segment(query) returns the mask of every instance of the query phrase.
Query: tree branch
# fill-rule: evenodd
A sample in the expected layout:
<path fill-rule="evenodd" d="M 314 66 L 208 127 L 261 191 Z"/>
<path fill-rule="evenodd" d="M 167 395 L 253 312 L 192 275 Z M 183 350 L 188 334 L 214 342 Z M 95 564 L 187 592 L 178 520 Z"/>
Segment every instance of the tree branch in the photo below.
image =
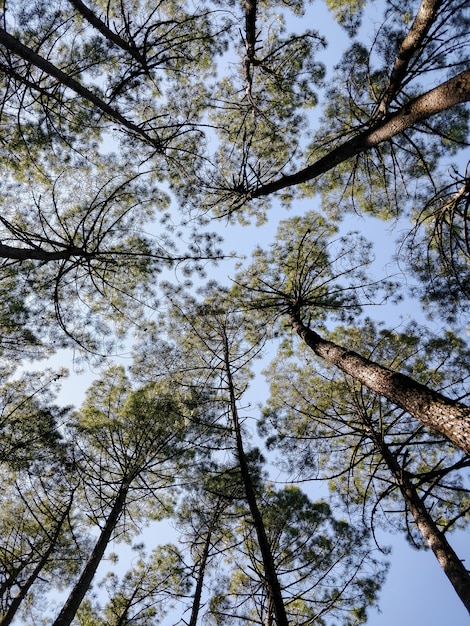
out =
<path fill-rule="evenodd" d="M 379 104 L 377 111 L 379 115 L 386 115 L 390 103 L 396 95 L 400 88 L 407 71 L 410 62 L 413 56 L 419 49 L 435 20 L 439 9 L 444 0 L 422 0 L 416 16 L 410 29 L 402 42 L 395 61 L 387 86 Z"/>
<path fill-rule="evenodd" d="M 11 35 L 4 29 L 0 27 L 0 44 L 2 45 L 13 53 L 57 80 L 64 86 L 70 89 L 90 103 L 107 116 L 119 123 L 122 126 L 141 138 L 147 143 L 158 149 L 159 152 L 163 153 L 163 149 L 162 144 L 159 138 L 153 138 L 140 126 L 125 117 L 118 111 L 103 100 L 97 95 L 43 57 Z M 15 78 L 27 82 L 21 77 L 15 72 Z M 28 86 L 32 86 L 28 80 Z"/>
<path fill-rule="evenodd" d="M 250 191 L 246 190 L 247 200 L 269 195 L 277 191 L 312 180 L 343 162 L 388 140 L 419 122 L 459 104 L 470 100 L 470 70 L 465 70 L 437 87 L 414 99 L 403 106 L 401 110 L 387 117 L 348 141 L 337 147 L 314 163 L 293 174 L 284 176 Z"/>
<path fill-rule="evenodd" d="M 102 34 L 107 40 L 111 41 L 118 47 L 127 52 L 145 68 L 147 64 L 145 56 L 140 54 L 139 50 L 110 29 L 99 17 L 94 14 L 92 10 L 85 5 L 81 0 L 69 0 L 70 4 L 79 12 L 81 16 Z"/>

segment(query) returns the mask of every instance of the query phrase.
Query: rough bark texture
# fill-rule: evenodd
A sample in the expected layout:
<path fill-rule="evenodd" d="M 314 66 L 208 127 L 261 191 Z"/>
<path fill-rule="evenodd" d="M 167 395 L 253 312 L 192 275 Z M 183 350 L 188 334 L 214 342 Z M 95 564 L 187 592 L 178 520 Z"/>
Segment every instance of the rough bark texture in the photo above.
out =
<path fill-rule="evenodd" d="M 388 111 L 388 106 L 398 92 L 407 73 L 409 64 L 414 55 L 418 52 L 424 40 L 436 18 L 437 13 L 444 0 L 422 0 L 419 8 L 411 27 L 403 41 L 398 52 L 387 86 L 378 107 L 378 112 L 384 116 Z"/>
<path fill-rule="evenodd" d="M 367 428 L 370 437 L 379 451 L 393 477 L 414 520 L 419 530 L 429 547 L 433 552 L 444 572 L 454 588 L 461 601 L 470 613 L 470 575 L 448 541 L 444 533 L 440 531 L 408 476 L 388 447 L 381 436 L 367 423 Z"/>
<path fill-rule="evenodd" d="M 320 357 L 382 396 L 408 412 L 429 429 L 440 433 L 465 452 L 470 455 L 470 407 L 452 400 L 434 391 L 405 375 L 388 369 L 332 342 L 324 339 L 314 331 L 303 325 L 297 314 L 293 313 L 291 317 L 292 327 L 312 350 Z"/>
<path fill-rule="evenodd" d="M 247 198 L 255 198 L 269 195 L 277 191 L 312 180 L 343 162 L 384 142 L 417 123 L 459 104 L 470 100 L 470 70 L 466 70 L 440 85 L 406 104 L 401 110 L 383 119 L 355 137 L 334 149 L 319 160 L 294 174 L 285 176 L 247 192 Z"/>

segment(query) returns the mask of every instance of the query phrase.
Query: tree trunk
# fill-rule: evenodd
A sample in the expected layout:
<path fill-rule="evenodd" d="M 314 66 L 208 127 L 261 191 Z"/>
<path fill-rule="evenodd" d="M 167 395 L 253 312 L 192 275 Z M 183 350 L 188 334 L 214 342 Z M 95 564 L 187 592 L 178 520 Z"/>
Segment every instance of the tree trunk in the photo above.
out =
<path fill-rule="evenodd" d="M 245 42 L 246 54 L 244 62 L 245 79 L 246 83 L 245 92 L 253 105 L 252 98 L 253 67 L 255 62 L 256 28 L 257 0 L 245 0 Z"/>
<path fill-rule="evenodd" d="M 70 594 L 66 602 L 52 626 L 69 626 L 73 620 L 85 596 L 91 585 L 93 578 L 105 552 L 117 523 L 126 503 L 126 500 L 130 485 L 130 481 L 124 480 L 121 485 L 117 496 L 103 528 L 82 573 Z"/>
<path fill-rule="evenodd" d="M 207 562 L 208 561 L 211 543 L 212 533 L 212 528 L 209 528 L 207 533 L 202 555 L 199 563 L 196 587 L 192 606 L 191 615 L 188 626 L 197 626 L 198 617 L 201 604 L 202 591 Z"/>
<path fill-rule="evenodd" d="M 372 427 L 367 420 L 366 424 L 369 435 L 375 446 L 379 449 L 380 453 L 392 475 L 417 526 L 429 547 L 433 552 L 460 599 L 470 614 L 470 575 L 447 540 L 446 536 L 438 528 L 407 474 L 398 462 L 383 439 Z"/>
<path fill-rule="evenodd" d="M 387 115 L 389 105 L 398 92 L 406 75 L 407 70 L 410 62 L 413 57 L 420 48 L 423 41 L 435 21 L 438 10 L 443 3 L 443 0 L 422 0 L 416 16 L 410 29 L 402 42 L 395 61 L 394 66 L 390 75 L 389 82 L 382 97 L 378 107 L 378 114 Z"/>
<path fill-rule="evenodd" d="M 225 370 L 230 399 L 232 423 L 236 441 L 237 454 L 246 497 L 255 528 L 263 562 L 267 597 L 271 600 L 276 618 L 277 626 L 289 626 L 284 603 L 270 544 L 267 537 L 263 519 L 257 504 L 257 499 L 243 447 L 242 437 L 238 418 L 238 414 L 229 358 L 228 340 L 224 329 L 222 329 L 223 337 Z"/>
<path fill-rule="evenodd" d="M 297 313 L 293 312 L 291 316 L 292 327 L 312 350 L 317 355 L 364 385 L 408 412 L 430 430 L 437 431 L 466 453 L 470 455 L 470 407 L 464 405 L 440 394 L 417 382 L 410 377 L 393 371 L 321 337 L 314 331 L 303 325 Z"/>
<path fill-rule="evenodd" d="M 294 174 L 284 176 L 272 182 L 262 185 L 253 191 L 247 190 L 246 194 L 248 199 L 266 196 L 277 191 L 312 180 L 343 162 L 388 140 L 419 122 L 459 104 L 470 100 L 470 69 L 460 73 L 446 82 L 405 104 L 402 109 L 378 122 L 371 127 L 333 150 L 319 160 Z"/>
<path fill-rule="evenodd" d="M 0 621 L 0 626 L 9 626 L 13 620 L 17 611 L 27 595 L 30 589 L 47 563 L 51 555 L 55 548 L 64 524 L 68 517 L 72 506 L 73 498 L 72 496 L 68 505 L 64 512 L 58 521 L 56 528 L 50 540 L 49 545 L 46 551 L 41 557 L 33 571 L 24 584 L 20 588 L 19 592 L 10 605 Z"/>

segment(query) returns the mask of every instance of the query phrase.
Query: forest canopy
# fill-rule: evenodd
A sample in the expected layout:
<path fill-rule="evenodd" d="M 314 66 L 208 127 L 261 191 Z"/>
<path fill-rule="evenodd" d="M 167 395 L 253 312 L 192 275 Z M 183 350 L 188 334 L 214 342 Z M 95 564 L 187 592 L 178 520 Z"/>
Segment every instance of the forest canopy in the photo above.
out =
<path fill-rule="evenodd" d="M 470 613 L 470 574 L 453 543 L 453 532 L 466 531 L 470 516 L 470 225 L 469 221 L 470 9 L 466 0 L 327 0 L 161 1 L 134 0 L 11 0 L 3 2 L 0 29 L 0 293 L 0 464 L 3 488 L 0 497 L 0 625 L 105 626 L 185 624 L 284 626 L 351 626 L 364 623 L 379 605 L 390 561 L 385 535 L 396 532 L 418 550 L 430 550 L 457 606 Z M 79 387 L 79 375 L 52 366 L 54 356 L 67 366 L 90 368 L 95 378 L 81 402 L 58 391 L 68 377 Z"/>

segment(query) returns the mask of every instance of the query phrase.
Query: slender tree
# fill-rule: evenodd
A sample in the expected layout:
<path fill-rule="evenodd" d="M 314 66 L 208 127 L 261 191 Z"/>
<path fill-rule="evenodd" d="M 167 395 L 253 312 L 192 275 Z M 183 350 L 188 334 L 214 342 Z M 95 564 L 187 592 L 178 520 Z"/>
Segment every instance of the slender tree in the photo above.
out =
<path fill-rule="evenodd" d="M 225 559 L 227 551 L 239 550 L 237 537 L 245 535 L 244 525 L 250 529 L 246 546 L 253 545 L 254 554 L 242 550 L 235 574 L 235 580 L 247 567 L 241 564 L 244 558 L 253 559 L 257 592 L 237 589 L 237 583 L 225 583 L 232 589 L 234 605 L 225 592 L 216 593 L 210 601 L 210 617 L 218 623 L 232 615 L 237 618 L 254 619 L 263 623 L 289 623 L 299 611 L 303 619 L 308 620 L 318 611 L 318 615 L 334 615 L 336 611 L 352 611 L 361 621 L 365 619 L 365 605 L 361 605 L 354 589 L 355 581 L 371 603 L 380 586 L 378 573 L 377 587 L 366 592 L 368 585 L 362 573 L 373 564 L 373 559 L 365 565 L 367 533 L 350 540 L 359 548 L 357 552 L 349 546 L 344 553 L 334 542 L 329 546 L 333 558 L 327 565 L 322 558 L 305 566 L 312 574 L 309 589 L 325 584 L 325 596 L 315 609 L 308 607 L 312 601 L 305 590 L 305 608 L 299 607 L 293 599 L 298 596 L 293 580 L 284 584 L 284 578 L 288 579 L 284 565 L 278 559 L 277 533 L 269 530 L 269 501 L 258 450 L 247 448 L 244 420 L 241 416 L 243 396 L 250 373 L 250 365 L 259 353 L 264 342 L 262 323 L 253 322 L 231 309 L 227 293 L 214 286 L 205 293 L 206 299 L 200 304 L 189 298 L 180 298 L 168 325 L 172 333 L 177 332 L 180 339 L 184 327 L 185 333 L 186 361 L 189 365 L 179 380 L 195 385 L 202 371 L 205 391 L 221 421 L 228 423 L 229 430 L 225 431 L 226 448 L 234 450 L 235 464 L 231 472 L 237 479 L 237 491 L 232 493 L 218 481 L 208 482 L 205 488 L 232 501 L 227 511 L 222 511 L 222 523 L 228 514 L 232 515 L 232 531 L 228 536 L 232 546 L 219 549 Z M 204 547 L 215 546 L 215 537 L 222 544 L 218 517 L 216 528 L 205 534 Z M 249 617 L 251 604 L 260 594 L 264 599 L 259 610 L 264 617 Z M 345 568 L 350 570 L 351 576 L 344 577 L 339 573 L 346 553 L 352 559 Z M 306 522 L 306 532 L 316 541 L 316 527 Z M 336 575 L 344 578 L 341 589 L 335 588 Z M 328 583 L 323 581 L 327 571 L 335 571 Z M 219 498 L 212 495 L 213 506 L 218 510 Z M 318 508 L 330 514 L 329 507 L 318 504 Z M 300 518 L 292 521 L 292 534 L 296 524 L 301 524 Z M 327 600 L 326 587 L 334 590 Z M 226 306 L 221 305 L 226 298 Z M 344 529 L 344 537 L 349 533 Z"/>
<path fill-rule="evenodd" d="M 121 367 L 113 368 L 89 393 L 87 401 L 73 428 L 73 438 L 77 440 L 79 451 L 76 462 L 84 489 L 83 496 L 88 516 L 98 528 L 98 536 L 79 577 L 54 622 L 56 626 L 64 626 L 71 623 L 90 588 L 97 569 L 112 538 L 132 536 L 147 519 L 157 520 L 169 513 L 173 499 L 169 488 L 175 480 L 178 465 L 186 451 L 183 438 L 183 414 L 177 402 L 160 395 L 156 387 L 132 391 Z"/>

